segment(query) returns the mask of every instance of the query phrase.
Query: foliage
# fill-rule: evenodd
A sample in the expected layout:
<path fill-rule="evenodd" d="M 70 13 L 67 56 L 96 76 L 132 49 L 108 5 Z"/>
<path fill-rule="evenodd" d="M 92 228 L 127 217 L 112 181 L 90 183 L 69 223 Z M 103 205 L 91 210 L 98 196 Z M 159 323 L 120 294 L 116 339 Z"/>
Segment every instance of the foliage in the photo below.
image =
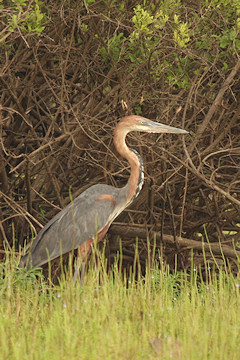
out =
<path fill-rule="evenodd" d="M 108 40 L 107 43 L 106 47 L 102 47 L 100 51 L 104 61 L 109 61 L 109 56 L 111 56 L 111 58 L 114 62 L 118 62 L 122 53 L 124 49 L 124 45 L 125 37 L 124 37 L 122 32 L 121 32 L 117 35 L 115 35 Z"/>
<path fill-rule="evenodd" d="M 133 37 L 138 38 L 143 32 L 146 34 L 151 34 L 152 32 L 151 28 L 148 26 L 153 23 L 154 19 L 154 17 L 150 15 L 150 13 L 146 10 L 143 9 L 141 5 L 137 5 L 135 9 L 134 7 L 134 11 L 135 15 L 132 18 L 132 22 L 133 22 L 136 29 L 132 34 Z"/>
<path fill-rule="evenodd" d="M 108 275 L 104 268 L 104 258 L 91 266 L 85 276 L 83 286 L 74 285 L 71 276 L 61 280 L 59 286 L 53 287 L 40 279 L 34 282 L 27 279 L 16 282 L 10 272 L 6 272 L 5 278 L 0 280 L 1 307 L 0 312 L 1 350 L 0 359 L 20 360 L 25 359 L 93 359 L 152 359 L 160 356 L 163 359 L 217 359 L 226 358 L 238 360 L 239 348 L 240 321 L 236 314 L 240 306 L 239 279 L 220 271 L 219 276 L 210 275 L 207 283 L 202 282 L 197 271 L 192 271 L 189 275 L 185 273 L 170 273 L 168 268 L 164 264 L 161 271 L 154 267 L 145 276 L 137 281 L 134 280 L 135 274 L 131 277 L 122 277 L 118 269 L 119 264 L 115 263 Z M 16 272 L 17 268 L 12 267 L 11 271 Z"/>
<path fill-rule="evenodd" d="M 217 2 L 202 2 L 201 7 L 201 12 L 205 15 L 200 17 L 198 12 L 194 12 L 193 15 L 189 15 L 188 21 L 182 21 L 185 10 L 184 4 L 180 1 L 166 0 L 157 5 L 148 6 L 147 3 L 139 4 L 133 9 L 134 14 L 131 18 L 133 25 L 133 30 L 129 32 L 129 36 L 122 32 L 116 33 L 108 39 L 105 47 L 101 48 L 101 53 L 104 61 L 109 61 L 109 54 L 114 62 L 125 61 L 130 59 L 133 71 L 140 63 L 146 63 L 147 59 L 151 59 L 151 72 L 155 80 L 158 80 L 163 68 L 167 68 L 165 81 L 180 88 L 188 88 L 190 85 L 189 76 L 186 76 L 182 61 L 188 64 L 187 70 L 197 71 L 196 62 L 194 57 L 189 56 L 188 59 L 183 57 L 181 61 L 176 54 L 170 59 L 161 64 L 161 45 L 167 37 L 171 36 L 168 40 L 181 49 L 188 49 L 188 47 L 199 49 L 209 49 L 216 38 L 221 49 L 226 49 L 233 54 L 240 51 L 239 29 L 240 19 L 240 9 L 238 1 L 231 2 L 229 0 Z M 211 29 L 211 18 L 219 17 L 217 13 L 223 14 L 222 23 L 213 35 Z M 221 60 L 227 57 L 224 50 L 218 55 Z M 190 24 L 193 19 L 197 25 L 192 29 Z M 213 60 L 215 53 L 209 55 L 209 61 Z"/>
<path fill-rule="evenodd" d="M 43 2 L 39 0 L 34 0 L 29 2 L 25 0 L 11 0 L 11 3 L 9 5 L 8 12 L 6 12 L 8 20 L 9 26 L 8 30 L 12 32 L 16 31 L 20 31 L 25 35 L 29 35 L 34 34 L 41 35 L 45 27 L 47 20 L 45 13 L 41 9 L 43 5 Z"/>
<path fill-rule="evenodd" d="M 224 250 L 233 251 L 239 231 L 239 115 L 239 13 L 239 1 L 214 1 L 202 0 L 198 2 L 176 0 L 150 1 L 110 1 L 100 0 L 44 2 L 18 0 L 14 2 L 3 0 L 0 17 L 0 33 L 2 44 L 0 48 L 1 82 L 0 189 L 1 215 L 0 244 L 2 250 L 5 243 L 9 252 L 15 239 L 23 247 L 53 216 L 71 200 L 68 189 L 72 185 L 72 199 L 92 184 L 101 183 L 122 187 L 126 184 L 129 172 L 125 162 L 116 155 L 112 139 L 113 130 L 118 119 L 127 114 L 136 113 L 167 124 L 189 130 L 190 134 L 185 137 L 145 135 L 129 136 L 128 142 L 142 155 L 145 166 L 145 187 L 132 207 L 123 212 L 117 221 L 127 224 L 148 224 L 157 234 L 164 233 L 200 242 L 205 238 L 204 226 L 216 250 L 217 235 L 222 239 Z M 163 246 L 170 265 L 174 267 L 173 254 L 178 250 L 176 241 Z M 178 268 L 189 267 L 190 245 L 180 249 L 181 262 Z M 116 251 L 115 241 L 111 242 L 115 235 L 109 230 L 109 255 L 112 259 Z M 135 246 L 130 241 L 125 243 L 126 257 L 130 263 Z M 142 239 L 141 261 L 145 261 L 145 243 Z M 202 251 L 198 250 L 193 252 L 202 265 Z M 47 29 L 38 28 L 47 24 Z M 158 249 L 163 245 L 159 240 Z M 208 252 L 209 261 L 212 255 Z"/>
<path fill-rule="evenodd" d="M 177 27 L 174 31 L 173 37 L 176 44 L 181 48 L 186 47 L 188 42 L 190 41 L 189 25 L 185 22 L 185 23 L 180 21 L 178 15 L 174 15 L 174 21 L 177 26 Z"/>

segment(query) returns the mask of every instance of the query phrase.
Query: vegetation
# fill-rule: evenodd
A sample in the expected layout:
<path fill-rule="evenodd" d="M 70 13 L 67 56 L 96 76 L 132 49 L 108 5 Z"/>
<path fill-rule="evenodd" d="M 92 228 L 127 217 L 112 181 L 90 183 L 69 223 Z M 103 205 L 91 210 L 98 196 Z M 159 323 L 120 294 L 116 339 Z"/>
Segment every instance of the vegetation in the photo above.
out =
<path fill-rule="evenodd" d="M 6 40 L 8 37 L 14 33 L 22 36 L 23 40 L 27 36 L 36 35 L 40 36 L 44 29 L 47 21 L 45 13 L 40 10 L 44 2 L 37 0 L 28 1 L 24 0 L 6 0 L 8 1 L 0 0 L 0 8 L 1 20 L 5 22 L 5 28 L 1 30 L 0 39 L 0 43 L 2 42 L 8 47 Z"/>
<path fill-rule="evenodd" d="M 0 0 L 0 63 L 1 67 L 0 170 L 0 359 L 169 359 L 238 360 L 240 351 L 240 321 L 238 316 L 240 301 L 239 260 L 240 256 L 239 147 L 240 4 L 238 0 L 164 1 L 131 1 L 98 0 L 72 1 Z M 131 207 L 121 214 L 109 230 L 107 246 L 103 255 L 91 259 L 82 287 L 73 284 L 68 258 L 51 263 L 52 271 L 19 270 L 16 265 L 17 251 L 30 242 L 40 228 L 61 208 L 92 184 L 105 183 L 120 187 L 126 183 L 128 176 L 123 160 L 117 158 L 112 145 L 112 133 L 118 117 L 134 113 L 191 131 L 186 138 L 164 137 L 137 135 L 127 140 L 143 156 L 146 174 L 145 187 Z M 122 238 L 122 263 L 116 260 L 120 246 L 119 234 Z M 136 265 L 137 248 L 142 271 Z M 161 252 L 162 257 L 152 256 Z"/>
<path fill-rule="evenodd" d="M 238 316 L 240 301 L 239 259 L 240 255 L 239 149 L 240 83 L 239 79 L 240 63 L 240 0 L 162 1 L 90 0 L 80 1 L 0 0 L 0 84 L 1 88 L 0 153 L 0 359 L 27 359 L 181 359 L 238 360 L 240 351 L 240 321 Z M 92 257 L 82 286 L 73 284 L 71 270 L 67 257 L 52 263 L 52 271 L 35 269 L 27 270 L 17 268 L 16 259 L 24 246 L 31 242 L 38 230 L 61 208 L 92 184 L 101 182 L 121 187 L 129 178 L 122 159 L 117 158 L 112 145 L 112 132 L 118 118 L 133 112 L 167 124 L 189 130 L 191 134 L 183 139 L 172 136 L 165 138 L 141 135 L 127 140 L 144 157 L 146 185 L 132 206 L 121 214 L 108 232 L 108 242 L 102 254 Z M 120 263 L 118 255 L 120 247 L 122 252 Z"/>
<path fill-rule="evenodd" d="M 120 1 L 108 0 L 64 1 L 60 2 L 32 0 L 1 0 L 0 5 L 1 122 L 0 173 L 0 246 L 2 260 L 6 246 L 9 251 L 29 243 L 39 230 L 56 212 L 93 183 L 106 183 L 120 187 L 126 183 L 128 176 L 122 159 L 117 159 L 112 142 L 112 133 L 118 118 L 131 113 L 136 113 L 167 124 L 189 130 L 190 134 L 183 141 L 182 137 L 149 135 L 146 142 L 144 135 L 129 136 L 130 145 L 142 155 L 145 166 L 145 186 L 136 201 L 116 219 L 125 226 L 133 223 L 141 225 L 138 231 L 134 225 L 130 238 L 112 226 L 109 230 L 109 263 L 119 247 L 117 234 L 123 238 L 123 256 L 130 267 L 135 255 L 135 240 L 138 235 L 141 261 L 146 261 L 146 239 L 149 235 L 152 249 L 154 233 L 158 235 L 157 248 L 164 251 L 164 256 L 171 268 L 175 267 L 174 254 L 178 252 L 178 269 L 190 269 L 190 252 L 193 248 L 194 263 L 204 265 L 204 255 L 211 264 L 222 266 L 226 257 L 236 273 L 235 261 L 240 255 L 239 239 L 240 219 L 239 185 L 239 70 L 239 26 L 240 6 L 237 0 L 202 0 L 198 2 L 176 0 L 150 1 Z M 202 243 L 206 245 L 204 254 Z"/>
<path fill-rule="evenodd" d="M 41 359 L 92 359 L 172 359 L 201 360 L 238 359 L 240 348 L 239 338 L 240 332 L 240 320 L 238 316 L 240 301 L 240 278 L 222 271 L 217 274 L 208 272 L 208 278 L 205 283 L 197 269 L 193 267 L 190 274 L 183 272 L 169 272 L 169 267 L 161 263 L 161 271 L 157 265 L 148 270 L 144 278 L 140 277 L 135 281 L 135 273 L 128 277 L 119 272 L 119 264 L 115 263 L 107 275 L 104 265 L 105 260 L 101 256 L 97 264 L 92 261 L 82 287 L 77 282 L 75 286 L 71 277 L 62 278 L 58 286 L 53 287 L 44 281 L 39 273 L 19 271 L 14 263 L 8 260 L 1 266 L 0 289 L 0 329 L 1 333 L 0 342 L 1 351 L 0 359 L 22 360 Z"/>

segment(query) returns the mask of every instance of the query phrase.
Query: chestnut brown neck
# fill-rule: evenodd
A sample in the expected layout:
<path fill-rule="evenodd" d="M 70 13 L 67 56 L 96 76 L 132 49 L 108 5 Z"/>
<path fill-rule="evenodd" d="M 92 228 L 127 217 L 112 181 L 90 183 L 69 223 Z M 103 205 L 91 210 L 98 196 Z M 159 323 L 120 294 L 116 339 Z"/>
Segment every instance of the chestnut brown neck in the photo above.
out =
<path fill-rule="evenodd" d="M 123 158 L 127 159 L 130 165 L 131 170 L 129 179 L 126 186 L 127 188 L 127 202 L 130 202 L 137 196 L 141 189 L 143 182 L 144 177 L 143 170 L 142 160 L 139 154 L 134 149 L 129 149 L 125 142 L 126 136 L 129 131 L 127 124 L 123 119 L 116 127 L 114 133 L 114 143 L 115 147 L 118 152 Z"/>

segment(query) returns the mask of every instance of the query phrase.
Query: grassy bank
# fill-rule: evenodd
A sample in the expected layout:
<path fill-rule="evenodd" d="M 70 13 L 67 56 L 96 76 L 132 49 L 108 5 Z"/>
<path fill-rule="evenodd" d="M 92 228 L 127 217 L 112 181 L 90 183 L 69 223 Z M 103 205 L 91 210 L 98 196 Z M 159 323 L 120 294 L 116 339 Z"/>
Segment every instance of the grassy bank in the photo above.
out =
<path fill-rule="evenodd" d="M 146 277 L 137 282 L 120 276 L 116 266 L 108 276 L 102 268 L 93 266 L 85 277 L 83 286 L 75 284 L 69 279 L 61 281 L 59 286 L 52 287 L 41 279 L 36 280 L 33 274 L 27 277 L 24 272 L 19 272 L 11 263 L 2 266 L 0 308 L 0 359 L 68 359 L 195 359 L 239 359 L 240 347 L 240 319 L 239 315 L 240 303 L 239 288 L 240 280 L 221 272 L 218 278 L 212 274 L 207 283 L 202 282 L 194 268 L 191 274 L 170 274 L 165 266 L 161 272 L 154 267 L 146 273 Z"/>

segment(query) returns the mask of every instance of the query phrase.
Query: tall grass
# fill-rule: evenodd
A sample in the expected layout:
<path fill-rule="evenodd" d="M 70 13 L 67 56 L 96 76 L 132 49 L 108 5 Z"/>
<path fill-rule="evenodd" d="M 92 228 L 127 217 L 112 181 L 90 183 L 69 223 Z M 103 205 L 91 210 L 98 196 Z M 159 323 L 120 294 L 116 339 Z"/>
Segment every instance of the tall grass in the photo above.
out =
<path fill-rule="evenodd" d="M 170 273 L 167 266 L 163 266 L 160 272 L 156 266 L 147 267 L 146 276 L 135 281 L 135 274 L 129 277 L 123 275 L 119 272 L 117 262 L 109 273 L 105 272 L 104 259 L 98 260 L 98 265 L 92 262 L 81 286 L 78 281 L 75 286 L 70 276 L 62 277 L 59 286 L 51 286 L 33 271 L 18 270 L 13 260 L 9 259 L 1 266 L 0 285 L 0 359 L 59 359 L 178 359 L 225 359 L 238 360 L 240 356 L 240 301 L 239 290 L 240 280 L 221 270 L 218 275 L 210 274 L 207 283 L 203 282 L 197 270 L 193 268 L 191 273 Z"/>

